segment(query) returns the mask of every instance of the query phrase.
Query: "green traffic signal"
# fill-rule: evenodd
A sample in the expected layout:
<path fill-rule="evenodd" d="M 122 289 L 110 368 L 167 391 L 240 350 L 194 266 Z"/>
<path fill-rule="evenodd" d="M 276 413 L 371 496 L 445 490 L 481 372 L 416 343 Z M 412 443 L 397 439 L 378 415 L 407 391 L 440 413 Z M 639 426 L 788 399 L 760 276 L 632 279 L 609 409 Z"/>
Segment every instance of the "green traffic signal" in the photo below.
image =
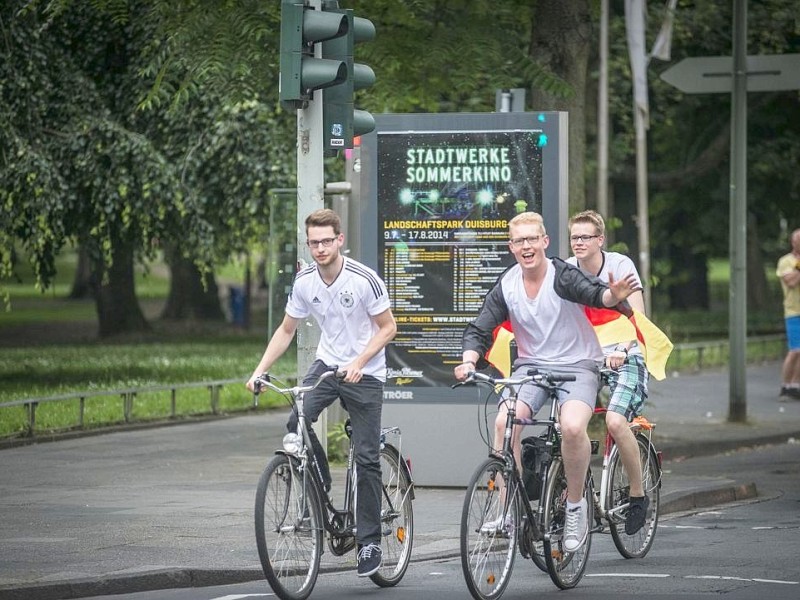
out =
<path fill-rule="evenodd" d="M 303 108 L 313 97 L 313 91 L 341 84 L 348 80 L 349 70 L 345 61 L 314 57 L 314 45 L 328 40 L 347 39 L 350 35 L 350 21 L 342 14 L 317 10 L 307 5 L 301 0 L 282 0 L 281 12 L 280 61 L 279 96 L 282 106 L 287 109 Z"/>

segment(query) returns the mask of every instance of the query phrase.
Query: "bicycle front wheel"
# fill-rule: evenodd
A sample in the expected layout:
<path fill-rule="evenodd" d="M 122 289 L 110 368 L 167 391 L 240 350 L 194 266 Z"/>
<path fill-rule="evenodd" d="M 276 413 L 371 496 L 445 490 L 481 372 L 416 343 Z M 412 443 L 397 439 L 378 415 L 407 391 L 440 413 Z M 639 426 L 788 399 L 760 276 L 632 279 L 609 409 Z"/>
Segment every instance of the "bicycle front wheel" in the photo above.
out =
<path fill-rule="evenodd" d="M 413 513 L 412 509 L 413 489 L 412 483 L 403 459 L 396 448 L 386 443 L 380 453 L 382 480 L 381 522 L 383 561 L 380 569 L 371 576 L 372 581 L 381 587 L 390 587 L 396 585 L 403 577 L 409 564 L 413 542 Z"/>
<path fill-rule="evenodd" d="M 592 536 L 590 531 L 583 546 L 575 552 L 567 552 L 563 547 L 566 516 L 567 494 L 567 482 L 562 459 L 560 457 L 553 460 L 550 467 L 544 499 L 546 503 L 544 518 L 544 551 L 549 575 L 554 583 L 561 589 L 569 589 L 575 587 L 582 578 L 586 568 L 591 545 Z M 593 525 L 593 503 L 590 473 L 588 473 L 584 488 L 584 498 L 587 504 L 587 525 L 590 529 Z"/>
<path fill-rule="evenodd" d="M 653 545 L 658 522 L 660 498 L 661 468 L 656 452 L 646 435 L 636 434 L 639 452 L 644 493 L 649 500 L 644 526 L 632 535 L 627 535 L 625 531 L 625 522 L 630 488 L 629 477 L 623 465 L 619 451 L 615 452 L 609 463 L 610 482 L 607 493 L 606 506 L 610 508 L 610 531 L 614 544 L 621 555 L 626 558 L 640 558 L 645 556 Z"/>
<path fill-rule="evenodd" d="M 520 510 L 518 494 L 512 493 L 506 502 L 506 487 L 503 475 L 506 463 L 496 458 L 490 458 L 480 465 L 469 482 L 462 511 L 460 541 L 462 569 L 468 589 L 476 600 L 499 599 L 510 581 L 516 551 Z"/>
<path fill-rule="evenodd" d="M 269 462 L 259 480 L 256 494 L 255 515 L 255 529 L 258 551 L 264 573 L 275 594 L 283 600 L 306 600 L 313 589 L 318 575 L 323 541 L 323 523 L 320 505 L 314 484 L 310 477 L 299 472 L 299 462 L 294 458 L 279 454 Z"/>

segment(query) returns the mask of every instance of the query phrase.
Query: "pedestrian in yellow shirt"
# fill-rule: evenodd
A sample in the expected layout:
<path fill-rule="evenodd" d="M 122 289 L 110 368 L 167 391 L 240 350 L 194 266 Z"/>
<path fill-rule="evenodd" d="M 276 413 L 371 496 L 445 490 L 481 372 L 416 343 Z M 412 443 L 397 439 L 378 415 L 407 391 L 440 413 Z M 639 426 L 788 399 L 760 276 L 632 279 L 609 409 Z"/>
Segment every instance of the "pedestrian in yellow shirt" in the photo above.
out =
<path fill-rule="evenodd" d="M 783 303 L 788 347 L 788 351 L 782 366 L 782 376 L 781 399 L 790 398 L 800 401 L 800 228 L 793 230 L 790 238 L 791 246 L 791 252 L 781 257 L 777 264 L 776 274 L 780 278 L 784 299 Z"/>

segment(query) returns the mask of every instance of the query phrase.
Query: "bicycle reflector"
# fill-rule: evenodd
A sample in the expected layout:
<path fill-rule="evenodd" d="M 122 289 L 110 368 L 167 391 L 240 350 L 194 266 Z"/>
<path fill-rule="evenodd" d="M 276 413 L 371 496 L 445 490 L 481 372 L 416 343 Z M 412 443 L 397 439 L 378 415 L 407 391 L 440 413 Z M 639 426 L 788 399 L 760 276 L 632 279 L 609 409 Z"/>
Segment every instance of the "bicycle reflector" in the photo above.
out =
<path fill-rule="evenodd" d="M 283 438 L 282 444 L 285 451 L 290 454 L 294 455 L 298 455 L 301 450 L 302 446 L 302 438 L 299 434 L 290 432 L 286 434 Z"/>

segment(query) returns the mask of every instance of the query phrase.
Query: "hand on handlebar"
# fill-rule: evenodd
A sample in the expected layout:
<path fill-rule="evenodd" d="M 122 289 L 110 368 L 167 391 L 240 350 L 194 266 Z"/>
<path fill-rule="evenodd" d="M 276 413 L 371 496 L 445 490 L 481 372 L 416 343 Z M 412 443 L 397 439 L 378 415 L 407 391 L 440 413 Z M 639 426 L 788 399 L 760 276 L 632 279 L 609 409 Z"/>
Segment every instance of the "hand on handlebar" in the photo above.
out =
<path fill-rule="evenodd" d="M 471 374 L 475 372 L 475 365 L 470 362 L 465 362 L 467 363 L 462 363 L 456 366 L 454 370 L 454 375 L 457 381 L 464 381 L 469 378 Z"/>

